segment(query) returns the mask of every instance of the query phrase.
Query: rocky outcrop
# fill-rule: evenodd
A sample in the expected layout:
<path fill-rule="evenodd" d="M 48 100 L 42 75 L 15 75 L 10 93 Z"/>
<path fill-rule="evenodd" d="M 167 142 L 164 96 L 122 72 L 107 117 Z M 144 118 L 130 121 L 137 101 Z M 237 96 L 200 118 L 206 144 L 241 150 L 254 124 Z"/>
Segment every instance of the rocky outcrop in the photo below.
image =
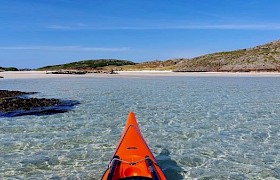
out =
<path fill-rule="evenodd" d="M 0 100 L 6 99 L 9 98 L 17 97 L 27 95 L 34 94 L 37 92 L 28 92 L 14 91 L 4 90 L 0 90 Z"/>
<path fill-rule="evenodd" d="M 40 115 L 49 114 L 60 113 L 65 112 L 72 109 L 73 106 L 79 104 L 77 101 L 63 100 L 56 99 L 36 98 L 30 98 L 27 96 L 36 93 L 34 92 L 26 92 L 16 91 L 0 90 L 0 117 L 10 117 L 26 115 Z"/>
<path fill-rule="evenodd" d="M 45 73 L 47 74 L 75 74 L 82 75 L 87 73 L 87 71 L 80 71 L 70 70 L 72 71 L 68 70 L 61 70 L 57 71 L 53 71 Z"/>
<path fill-rule="evenodd" d="M 219 72 L 239 72 L 262 71 L 276 71 L 280 72 L 280 40 L 260 46 L 254 47 L 255 48 L 244 49 L 233 51 L 216 53 L 202 56 L 194 58 L 189 60 L 185 59 L 179 62 L 176 66 L 175 71 L 178 72 L 212 72 L 210 71 Z"/>
<path fill-rule="evenodd" d="M 63 74 L 78 75 L 82 75 L 90 73 L 94 73 L 109 74 L 116 74 L 118 73 L 113 70 L 90 70 L 86 71 L 74 70 L 60 70 L 58 71 L 50 71 L 48 72 L 47 70 L 46 74 Z"/>

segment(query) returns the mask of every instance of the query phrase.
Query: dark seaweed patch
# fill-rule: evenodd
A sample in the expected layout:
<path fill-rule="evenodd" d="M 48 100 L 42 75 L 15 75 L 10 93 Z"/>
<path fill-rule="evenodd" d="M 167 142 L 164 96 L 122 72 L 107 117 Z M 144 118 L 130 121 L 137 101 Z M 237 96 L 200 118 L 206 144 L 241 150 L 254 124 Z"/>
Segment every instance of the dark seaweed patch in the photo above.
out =
<path fill-rule="evenodd" d="M 79 102 L 78 101 L 70 100 L 66 100 L 41 98 L 29 98 L 28 95 L 33 94 L 35 93 L 33 92 L 26 92 L 14 91 L 0 90 L 0 117 L 11 117 L 27 115 L 49 115 L 59 113 L 63 113 L 72 110 L 75 106 L 79 104 Z"/>

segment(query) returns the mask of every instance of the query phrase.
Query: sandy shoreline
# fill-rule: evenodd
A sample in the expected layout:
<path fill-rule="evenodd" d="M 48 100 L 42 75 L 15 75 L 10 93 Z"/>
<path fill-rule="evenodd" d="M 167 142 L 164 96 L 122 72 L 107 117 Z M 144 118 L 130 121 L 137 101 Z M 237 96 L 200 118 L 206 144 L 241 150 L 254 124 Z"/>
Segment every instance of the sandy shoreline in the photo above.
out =
<path fill-rule="evenodd" d="M 280 77 L 280 73 L 274 72 L 251 72 L 243 73 L 245 72 L 239 73 L 240 72 L 235 73 L 227 72 L 183 72 L 161 71 L 122 71 L 116 72 L 119 74 L 98 74 L 92 73 L 83 75 L 79 75 L 57 74 L 48 74 L 47 75 L 45 71 L 7 71 L 3 72 L 0 72 L 0 76 L 5 77 L 0 79 L 23 79 L 44 78 L 55 78 L 76 77 L 175 77 L 179 76 L 184 77 Z"/>

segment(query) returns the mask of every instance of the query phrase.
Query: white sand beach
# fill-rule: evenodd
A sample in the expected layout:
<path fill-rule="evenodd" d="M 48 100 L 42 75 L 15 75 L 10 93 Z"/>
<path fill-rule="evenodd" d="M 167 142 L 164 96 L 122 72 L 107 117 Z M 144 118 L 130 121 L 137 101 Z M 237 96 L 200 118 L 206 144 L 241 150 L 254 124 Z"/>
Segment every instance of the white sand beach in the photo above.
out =
<path fill-rule="evenodd" d="M 102 74 L 92 73 L 81 75 L 73 74 L 47 74 L 46 71 L 7 71 L 3 72 L 0 72 L 1 79 L 20 79 L 43 78 L 54 78 L 77 77 L 130 77 L 174 77 L 178 76 L 187 77 L 280 77 L 280 73 L 274 72 L 240 72 L 235 73 L 229 72 L 183 72 L 161 71 L 120 71 L 116 72 L 119 74 Z"/>

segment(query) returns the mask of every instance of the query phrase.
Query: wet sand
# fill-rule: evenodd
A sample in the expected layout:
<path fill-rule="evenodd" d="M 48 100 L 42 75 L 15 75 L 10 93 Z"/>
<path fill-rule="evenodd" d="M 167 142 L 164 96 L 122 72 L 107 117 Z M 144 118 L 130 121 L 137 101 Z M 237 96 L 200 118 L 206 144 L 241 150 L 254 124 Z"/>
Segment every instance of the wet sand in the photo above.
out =
<path fill-rule="evenodd" d="M 7 79 L 20 79 L 43 78 L 54 78 L 77 77 L 174 77 L 178 76 L 187 77 L 280 77 L 280 73 L 274 72 L 238 72 L 234 73 L 230 72 L 183 72 L 161 71 L 120 71 L 116 72 L 119 74 L 102 74 L 92 73 L 80 75 L 74 74 L 46 74 L 46 71 L 8 71 L 4 72 L 0 72 L 0 76 L 5 77 L 0 80 Z"/>

